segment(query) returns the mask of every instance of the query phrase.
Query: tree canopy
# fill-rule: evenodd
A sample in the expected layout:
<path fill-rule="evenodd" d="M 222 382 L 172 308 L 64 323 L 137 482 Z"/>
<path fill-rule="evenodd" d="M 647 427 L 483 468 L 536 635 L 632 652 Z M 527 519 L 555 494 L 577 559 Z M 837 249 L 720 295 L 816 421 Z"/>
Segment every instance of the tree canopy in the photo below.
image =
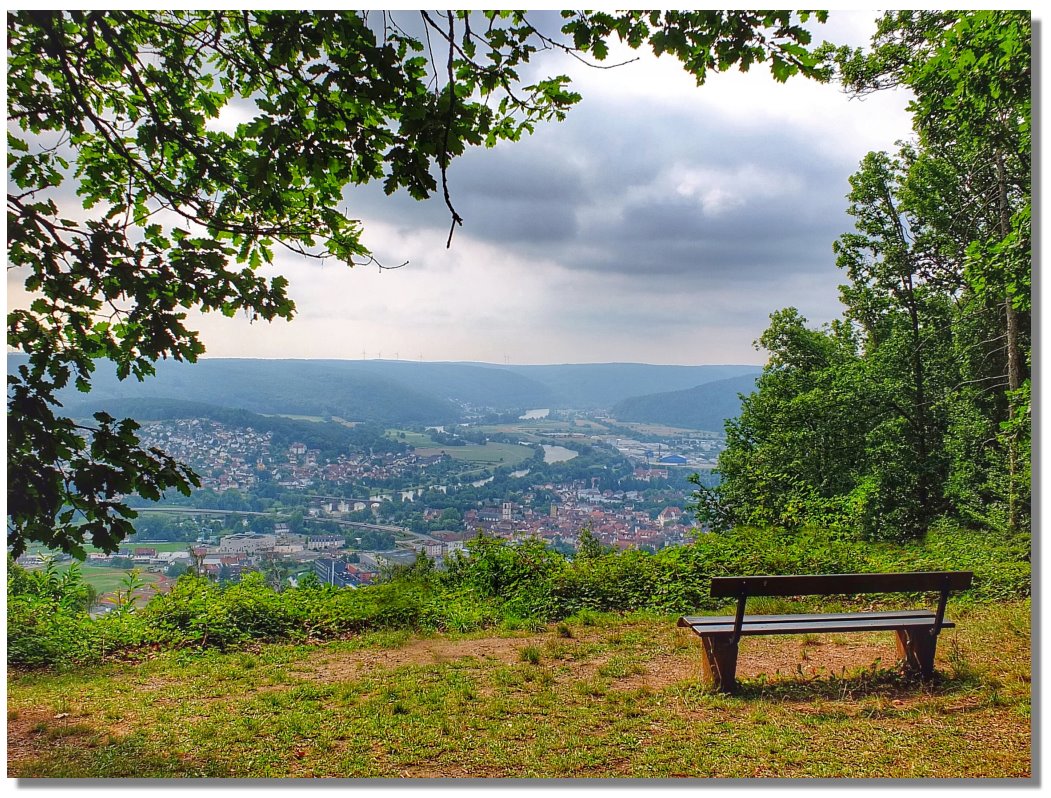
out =
<path fill-rule="evenodd" d="M 860 94 L 898 84 L 911 88 L 915 139 L 893 152 L 870 152 L 850 181 L 849 208 L 856 229 L 841 236 L 833 249 L 848 281 L 840 288 L 845 317 L 819 330 L 810 329 L 795 309 L 780 310 L 759 342 L 771 355 L 755 394 L 745 399 L 741 416 L 728 424 L 728 447 L 719 460 L 722 484 L 700 496 L 701 515 L 718 527 L 736 524 L 823 525 L 878 538 L 916 538 L 943 516 L 1001 533 L 1027 532 L 1030 521 L 1031 213 L 1031 20 L 1027 11 L 890 12 L 880 20 L 871 51 L 824 48 L 847 89 Z"/>
<path fill-rule="evenodd" d="M 198 480 L 191 470 L 157 450 L 140 448 L 135 422 L 98 413 L 90 424 L 64 416 L 55 393 L 71 382 L 88 392 L 97 363 L 112 363 L 121 377 L 147 378 L 159 358 L 193 361 L 205 350 L 197 334 L 186 325 L 189 308 L 254 319 L 291 318 L 295 311 L 282 277 L 265 278 L 259 271 L 279 248 L 348 264 L 377 263 L 362 243 L 349 188 L 378 180 L 389 194 L 402 189 L 418 200 L 440 193 L 449 209 L 452 230 L 462 222 L 448 188 L 447 173 L 454 159 L 472 147 L 516 140 L 542 122 L 561 119 L 579 98 L 562 74 L 525 84 L 518 75 L 526 63 L 547 49 L 602 62 L 614 40 L 677 57 L 701 84 L 708 72 L 765 63 L 779 81 L 798 73 L 821 78 L 826 70 L 809 47 L 808 12 L 697 11 L 689 12 L 564 12 L 553 20 L 517 12 L 116 11 L 15 11 L 8 15 L 8 267 L 24 272 L 29 304 L 8 314 L 8 344 L 30 357 L 8 380 L 8 541 L 16 557 L 32 539 L 83 557 L 85 540 L 110 551 L 132 530 L 127 494 L 156 498 L 167 488 L 188 493 Z M 219 122 L 234 106 L 248 113 L 231 133 Z"/>

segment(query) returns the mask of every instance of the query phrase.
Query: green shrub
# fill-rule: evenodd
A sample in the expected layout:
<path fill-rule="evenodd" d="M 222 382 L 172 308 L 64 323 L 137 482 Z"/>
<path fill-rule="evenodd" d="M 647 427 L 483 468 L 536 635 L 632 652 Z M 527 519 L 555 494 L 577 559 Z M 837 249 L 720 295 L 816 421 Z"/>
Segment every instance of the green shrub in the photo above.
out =
<path fill-rule="evenodd" d="M 964 595 L 965 600 L 986 602 L 1025 598 L 1031 594 L 1030 541 L 1025 537 L 1009 538 L 943 524 L 934 527 L 924 541 L 904 544 L 861 542 L 841 533 L 810 529 L 795 533 L 779 529 L 739 528 L 726 533 L 702 535 L 691 545 L 667 548 L 653 554 L 631 549 L 620 552 L 592 545 L 586 555 L 568 560 L 536 539 L 513 543 L 485 536 L 470 541 L 467 552 L 451 557 L 444 572 L 435 571 L 430 562 L 390 571 L 382 583 L 354 589 L 339 589 L 305 578 L 300 586 L 278 593 L 266 585 L 263 574 L 247 573 L 240 583 L 222 586 L 191 574 L 180 576 L 169 593 L 157 595 L 144 607 L 135 611 L 130 605 L 93 621 L 85 611 L 91 597 L 75 567 L 62 576 L 53 566 L 33 573 L 8 562 L 8 663 L 28 667 L 83 663 L 144 644 L 207 649 L 236 647 L 249 641 L 333 637 L 381 630 L 414 629 L 467 632 L 503 624 L 507 629 L 539 631 L 546 622 L 565 620 L 587 626 L 600 622 L 602 613 L 640 611 L 666 614 L 718 609 L 728 602 L 710 597 L 710 582 L 713 576 L 803 573 L 839 573 L 920 570 L 973 570 L 975 586 Z M 573 635 L 565 622 L 557 627 L 559 635 Z"/>
<path fill-rule="evenodd" d="M 421 621 L 425 628 L 441 631 L 469 632 L 496 625 L 504 618 L 502 602 L 497 599 L 483 598 L 473 591 L 460 589 L 452 592 L 436 591 L 425 605 Z"/>
<path fill-rule="evenodd" d="M 547 619 L 557 610 L 552 600 L 553 585 L 559 574 L 566 568 L 567 562 L 563 556 L 547 548 L 542 540 L 532 539 L 517 543 L 510 543 L 482 534 L 468 542 L 467 555 L 458 552 L 448 560 L 441 584 L 453 590 L 468 590 L 483 598 L 498 598 L 502 600 L 506 613 L 519 617 L 537 617 Z"/>
<path fill-rule="evenodd" d="M 326 636 L 382 629 L 413 628 L 423 628 L 427 604 L 430 597 L 428 587 L 418 584 L 395 581 L 356 589 L 343 589 L 323 593 L 312 609 L 315 614 L 311 621 L 313 633 Z"/>
<path fill-rule="evenodd" d="M 7 597 L 7 660 L 9 664 L 27 667 L 85 663 L 98 657 L 100 652 L 93 646 L 94 626 L 86 612 L 63 606 L 60 601 L 47 597 L 23 595 Z"/>
<path fill-rule="evenodd" d="M 95 643 L 95 628 L 87 612 L 94 593 L 82 580 L 79 568 L 74 564 L 64 574 L 59 572 L 53 561 L 46 562 L 44 570 L 32 571 L 19 567 L 9 556 L 7 579 L 7 660 L 9 664 L 30 667 L 83 663 L 97 658 L 101 653 Z"/>

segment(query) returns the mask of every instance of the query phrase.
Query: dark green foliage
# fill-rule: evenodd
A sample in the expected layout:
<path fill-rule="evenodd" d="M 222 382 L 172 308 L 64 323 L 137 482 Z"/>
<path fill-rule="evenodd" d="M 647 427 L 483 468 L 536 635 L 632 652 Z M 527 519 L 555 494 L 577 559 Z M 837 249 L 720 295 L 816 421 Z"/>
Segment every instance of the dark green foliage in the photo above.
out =
<path fill-rule="evenodd" d="M 1031 276 L 1030 15 L 1016 10 L 968 12 L 891 12 L 881 19 L 871 52 L 828 51 L 847 87 L 859 94 L 895 84 L 911 88 L 916 142 L 891 153 L 869 153 L 850 182 L 849 207 L 856 228 L 835 242 L 836 257 L 849 282 L 841 287 L 845 318 L 815 331 L 792 309 L 775 313 L 759 344 L 772 353 L 755 394 L 745 400 L 740 417 L 727 426 L 728 447 L 718 461 L 723 483 L 697 495 L 701 519 L 720 528 L 735 524 L 817 525 L 850 531 L 872 540 L 921 538 L 939 518 L 982 525 L 992 534 L 1023 535 L 1030 526 Z"/>

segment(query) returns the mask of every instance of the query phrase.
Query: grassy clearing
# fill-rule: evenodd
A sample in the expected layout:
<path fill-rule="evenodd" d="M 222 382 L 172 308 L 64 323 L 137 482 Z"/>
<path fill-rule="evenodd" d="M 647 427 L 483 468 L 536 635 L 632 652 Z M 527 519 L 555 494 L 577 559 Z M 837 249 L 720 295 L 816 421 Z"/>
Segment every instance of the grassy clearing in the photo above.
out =
<path fill-rule="evenodd" d="M 90 566 L 82 566 L 81 573 L 83 580 L 94 587 L 99 594 L 106 594 L 125 587 L 125 581 L 130 573 L 130 569 L 121 569 Z M 139 570 L 139 578 L 150 585 L 157 582 L 162 578 L 159 574 Z M 69 564 L 56 565 L 56 569 L 60 574 L 69 569 Z"/>
<path fill-rule="evenodd" d="M 401 442 L 413 447 L 432 447 L 437 445 L 433 439 L 427 434 L 408 430 L 394 429 L 387 429 L 386 436 L 391 439 Z"/>
<path fill-rule="evenodd" d="M 1025 777 L 1031 774 L 1029 603 L 950 608 L 958 628 L 946 631 L 938 649 L 938 677 L 930 686 L 904 679 L 893 668 L 894 647 L 891 634 L 753 638 L 742 643 L 739 695 L 717 696 L 701 686 L 699 641 L 666 616 L 582 614 L 538 631 L 422 636 L 399 632 L 366 635 L 323 645 L 269 645 L 238 652 L 171 652 L 138 662 L 117 662 L 65 673 L 8 673 L 8 775 L 12 777 L 765 777 Z"/>

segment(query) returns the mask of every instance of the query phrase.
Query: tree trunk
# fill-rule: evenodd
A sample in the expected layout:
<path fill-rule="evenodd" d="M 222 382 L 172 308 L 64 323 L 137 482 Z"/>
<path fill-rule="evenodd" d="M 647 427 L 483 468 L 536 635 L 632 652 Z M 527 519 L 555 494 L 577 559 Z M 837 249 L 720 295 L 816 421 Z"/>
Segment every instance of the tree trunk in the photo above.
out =
<path fill-rule="evenodd" d="M 1013 307 L 1012 296 L 1006 295 L 1004 300 L 1006 328 L 1006 352 L 1008 388 L 1012 393 L 1021 387 L 1023 370 L 1020 340 L 1020 325 L 1017 310 Z M 1013 533 L 1018 531 L 1020 522 L 1019 503 L 1016 486 L 1018 467 L 1019 445 L 1017 433 L 1012 433 L 1008 438 L 1008 456 L 1009 474 L 1008 497 L 1008 529 Z M 997 153 L 995 159 L 997 178 L 1000 233 L 1003 239 L 1010 234 L 1010 215 L 1006 175 L 1001 154 Z M 1016 409 L 1016 400 L 1012 394 L 1008 394 L 1009 416 L 1013 416 Z"/>

